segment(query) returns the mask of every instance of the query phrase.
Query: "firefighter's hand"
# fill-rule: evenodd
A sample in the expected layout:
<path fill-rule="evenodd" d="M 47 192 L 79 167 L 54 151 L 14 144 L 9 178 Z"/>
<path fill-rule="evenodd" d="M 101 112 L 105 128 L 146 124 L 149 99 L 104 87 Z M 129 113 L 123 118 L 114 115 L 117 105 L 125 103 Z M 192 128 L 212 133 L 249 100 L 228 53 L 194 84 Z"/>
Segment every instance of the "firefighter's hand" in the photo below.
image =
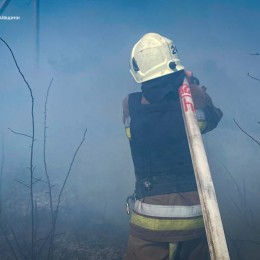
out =
<path fill-rule="evenodd" d="M 191 71 L 185 70 L 185 73 L 188 80 L 188 82 L 193 75 L 193 73 Z"/>
<path fill-rule="evenodd" d="M 193 100 L 194 104 L 196 109 L 202 109 L 206 107 L 206 105 L 212 103 L 211 99 L 207 93 L 206 93 L 204 89 L 195 84 L 190 84 L 190 87 Z"/>
<path fill-rule="evenodd" d="M 191 93 L 193 98 L 194 104 L 196 109 L 202 109 L 206 107 L 206 105 L 212 104 L 211 98 L 209 96 L 206 92 L 206 87 L 204 86 L 200 87 L 199 84 L 200 84 L 199 80 L 195 77 L 194 77 L 192 72 L 190 71 L 185 70 L 185 73 L 190 85 Z"/>

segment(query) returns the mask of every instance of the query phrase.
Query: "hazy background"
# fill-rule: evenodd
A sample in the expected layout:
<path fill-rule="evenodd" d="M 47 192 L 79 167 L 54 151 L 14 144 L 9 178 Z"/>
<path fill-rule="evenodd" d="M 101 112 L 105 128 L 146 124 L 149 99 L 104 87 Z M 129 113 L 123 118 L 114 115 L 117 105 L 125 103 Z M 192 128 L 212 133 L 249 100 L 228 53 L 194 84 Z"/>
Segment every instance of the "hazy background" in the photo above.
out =
<path fill-rule="evenodd" d="M 125 198 L 134 191 L 134 175 L 129 146 L 124 132 L 121 103 L 125 96 L 140 89 L 130 74 L 128 65 L 131 49 L 143 34 L 150 32 L 156 32 L 173 40 L 177 46 L 182 61 L 185 67 L 194 73 L 206 87 L 216 106 L 222 109 L 224 116 L 217 129 L 207 135 L 205 142 L 226 231 L 234 238 L 260 240 L 260 235 L 252 233 L 244 222 L 244 217 L 234 204 L 240 201 L 236 187 L 223 166 L 228 168 L 241 190 L 245 190 L 247 206 L 253 213 L 252 223 L 259 228 L 260 162 L 260 147 L 241 132 L 233 122 L 233 118 L 255 138 L 259 138 L 260 104 L 260 82 L 250 78 L 246 75 L 249 71 L 253 76 L 260 77 L 260 56 L 252 56 L 251 53 L 260 52 L 260 3 L 256 1 L 223 1 L 153 0 L 131 1 L 73 0 L 46 0 L 40 2 L 40 42 L 39 63 L 36 62 L 35 30 L 33 1 L 21 0 L 12 0 L 3 15 L 20 16 L 21 20 L 13 21 L 0 20 L 0 36 L 9 43 L 14 52 L 22 71 L 32 87 L 35 99 L 36 119 L 36 143 L 34 163 L 37 167 L 35 173 L 36 177 L 43 177 L 43 158 L 42 154 L 44 103 L 47 88 L 52 77 L 54 78 L 48 105 L 48 122 L 47 157 L 51 179 L 56 185 L 54 189 L 59 189 L 73 154 L 82 137 L 85 128 L 88 128 L 86 140 L 78 156 L 65 191 L 66 198 L 63 202 L 70 210 L 66 214 L 75 226 L 80 223 L 112 223 L 122 230 L 127 230 L 128 222 L 124 207 Z M 30 100 L 28 91 L 18 72 L 7 48 L 0 41 L 0 131 L 4 144 L 4 176 L 3 183 L 6 199 L 10 194 L 10 190 L 16 190 L 18 196 L 27 195 L 28 191 L 17 184 L 14 179 L 29 181 L 29 174 L 26 168 L 29 164 L 29 142 L 26 138 L 12 134 L 7 127 L 19 132 L 30 133 Z"/>

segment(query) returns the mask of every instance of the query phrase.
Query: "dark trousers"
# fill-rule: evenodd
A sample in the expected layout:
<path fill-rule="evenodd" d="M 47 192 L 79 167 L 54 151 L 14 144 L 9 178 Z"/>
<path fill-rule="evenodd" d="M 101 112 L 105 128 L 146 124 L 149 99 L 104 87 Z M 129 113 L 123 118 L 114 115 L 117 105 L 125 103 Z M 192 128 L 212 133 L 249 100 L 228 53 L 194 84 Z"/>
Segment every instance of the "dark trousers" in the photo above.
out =
<path fill-rule="evenodd" d="M 129 237 L 125 260 L 210 260 L 208 246 L 207 242 L 206 237 L 202 237 L 197 239 L 179 242 L 170 243 L 166 242 L 157 242 L 144 240 L 134 237 L 130 235 Z"/>

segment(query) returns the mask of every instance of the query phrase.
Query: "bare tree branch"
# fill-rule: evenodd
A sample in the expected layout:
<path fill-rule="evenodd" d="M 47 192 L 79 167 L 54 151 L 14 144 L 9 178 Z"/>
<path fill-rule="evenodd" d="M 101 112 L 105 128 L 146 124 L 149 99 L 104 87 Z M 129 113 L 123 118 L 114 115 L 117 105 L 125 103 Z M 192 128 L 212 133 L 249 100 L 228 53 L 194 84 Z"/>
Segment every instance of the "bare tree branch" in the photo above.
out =
<path fill-rule="evenodd" d="M 260 142 L 258 141 L 250 135 L 244 130 L 240 127 L 240 126 L 236 121 L 234 118 L 233 120 L 240 130 L 244 133 L 249 137 L 260 146 Z"/>
<path fill-rule="evenodd" d="M 254 53 L 253 53 L 249 55 L 254 55 L 259 56 L 260 54 L 260 53 L 256 53 L 258 52 Z"/>
<path fill-rule="evenodd" d="M 72 160 L 70 164 L 69 169 L 66 176 L 60 192 L 59 195 L 58 199 L 58 203 L 57 207 L 58 207 L 60 202 L 61 196 L 65 187 L 66 184 L 71 171 L 73 165 L 78 152 L 80 149 L 85 140 L 86 132 L 87 134 L 87 129 L 85 129 L 83 136 L 83 137 L 74 154 Z M 56 213 L 57 216 L 57 211 Z M 55 209 L 57 210 L 57 208 Z"/>
<path fill-rule="evenodd" d="M 245 201 L 243 197 L 239 186 L 237 182 L 234 178 L 232 174 L 227 167 L 223 164 L 223 166 L 229 176 L 234 184 L 236 188 L 237 192 L 239 196 L 239 200 L 240 204 L 239 206 L 238 203 L 233 199 L 234 198 L 230 196 L 230 198 L 240 214 L 242 215 L 242 210 L 244 206 L 242 202 L 244 202 Z"/>
<path fill-rule="evenodd" d="M 34 234 L 34 238 L 36 239 L 38 235 L 38 222 L 39 224 L 38 217 L 38 209 L 37 200 L 35 200 L 34 203 L 34 212 L 35 210 L 34 214 L 35 218 L 34 222 L 35 222 Z M 38 240 L 35 240 L 35 250 L 36 252 L 36 241 Z M 35 251 L 34 254 L 35 259 L 37 259 L 36 257 L 36 253 Z"/>
<path fill-rule="evenodd" d="M 14 180 L 17 182 L 21 184 L 30 189 L 30 186 L 21 181 L 17 180 Z"/>
<path fill-rule="evenodd" d="M 49 201 L 50 205 L 51 223 L 50 240 L 49 244 L 48 255 L 47 259 L 52 259 L 53 255 L 53 251 L 54 235 L 54 215 L 53 204 L 52 191 L 52 187 L 49 175 L 47 165 L 46 153 L 46 149 L 47 129 L 47 108 L 49 93 L 53 82 L 53 78 L 52 78 L 48 87 L 46 96 L 45 100 L 44 113 L 44 141 L 43 154 L 44 166 L 44 170 L 47 180 L 48 187 Z"/>
<path fill-rule="evenodd" d="M 13 256 L 16 260 L 18 260 L 17 254 L 16 253 L 8 236 L 6 233 L 6 232 L 3 226 L 2 225 L 2 221 L 0 224 L 0 228 L 4 236 L 5 240 L 7 243 L 9 247 L 11 252 L 12 252 Z"/>
<path fill-rule="evenodd" d="M 38 243 L 42 241 L 43 241 L 43 242 L 38 251 L 36 255 L 36 256 L 41 254 L 41 253 L 45 246 L 47 242 L 50 238 L 51 234 L 51 232 L 44 238 L 39 239 L 35 242 Z M 52 236 L 56 237 L 61 235 L 66 234 L 66 232 L 62 232 L 62 233 L 55 234 Z"/>
<path fill-rule="evenodd" d="M 248 211 L 246 196 L 246 185 L 244 181 L 243 184 L 243 193 L 241 190 L 238 184 L 235 179 L 234 179 L 232 174 L 224 164 L 223 165 L 223 166 L 227 172 L 233 183 L 235 184 L 239 198 L 240 206 L 237 203 L 230 195 L 230 198 L 237 209 L 240 215 L 244 220 L 246 224 L 249 229 L 253 230 L 254 233 L 260 234 L 259 230 L 258 230 L 257 226 L 254 225 L 253 220 L 252 211 L 251 213 L 249 209 Z"/>
<path fill-rule="evenodd" d="M 260 79 L 253 76 L 249 74 L 249 72 L 246 74 L 253 79 L 259 81 L 260 81 Z"/>
<path fill-rule="evenodd" d="M 47 236 L 43 238 L 40 238 L 35 242 L 38 243 L 42 241 L 46 241 L 46 239 L 48 239 L 50 235 L 51 234 L 47 235 Z M 59 236 L 66 234 L 66 232 L 62 232 L 55 234 L 56 237 Z"/>
<path fill-rule="evenodd" d="M 11 227 L 10 229 L 15 242 L 16 246 L 18 249 L 18 250 L 22 256 L 25 260 L 29 258 L 24 254 L 24 253 L 21 246 L 18 241 L 15 233 L 13 229 Z"/>
<path fill-rule="evenodd" d="M 34 238 L 35 231 L 34 233 L 35 226 L 34 219 L 35 221 L 34 212 L 34 202 L 33 181 L 33 161 L 34 151 L 35 133 L 35 129 L 34 108 L 34 98 L 33 94 L 32 89 L 29 84 L 24 75 L 21 71 L 14 54 L 12 50 L 5 40 L 0 37 L 0 39 L 6 46 L 9 50 L 15 63 L 17 69 L 22 78 L 25 83 L 30 94 L 31 100 L 31 119 L 32 133 L 31 138 L 30 159 L 30 189 L 31 209 L 31 258 L 35 260 L 35 236 Z"/>
<path fill-rule="evenodd" d="M 65 187 L 73 165 L 76 157 L 83 143 L 84 143 L 87 131 L 87 128 L 86 128 L 83 135 L 82 139 L 76 150 L 74 154 L 67 173 L 61 189 L 58 196 L 58 199 L 56 207 L 54 214 L 54 219 L 53 234 L 55 234 L 57 220 L 60 204 L 62 195 Z"/>
<path fill-rule="evenodd" d="M 41 181 L 44 182 L 42 179 L 35 179 L 37 180 L 33 181 L 33 185 L 34 184 Z"/>
<path fill-rule="evenodd" d="M 8 128 L 11 132 L 15 134 L 24 136 L 30 138 L 31 138 L 33 137 L 26 134 L 18 132 L 15 131 L 10 128 Z"/>

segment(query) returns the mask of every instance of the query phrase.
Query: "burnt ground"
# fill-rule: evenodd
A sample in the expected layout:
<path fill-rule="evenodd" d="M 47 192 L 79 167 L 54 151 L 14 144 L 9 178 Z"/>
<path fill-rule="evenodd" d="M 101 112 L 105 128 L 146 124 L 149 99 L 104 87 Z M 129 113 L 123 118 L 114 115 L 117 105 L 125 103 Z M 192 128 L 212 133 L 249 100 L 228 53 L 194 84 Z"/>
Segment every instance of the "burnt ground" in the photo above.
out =
<path fill-rule="evenodd" d="M 53 260 L 85 260 L 97 260 L 101 259 L 114 260 L 119 260 L 124 258 L 125 251 L 128 233 L 128 218 L 124 214 L 123 216 L 109 217 L 106 211 L 97 212 L 90 207 L 85 210 L 75 203 L 71 206 L 64 202 L 65 206 L 61 205 L 55 235 L 54 255 Z M 31 219 L 27 201 L 21 196 L 17 196 L 10 194 L 0 215 L 0 260 L 31 260 Z M 37 210 L 35 214 L 36 240 L 36 244 L 35 249 L 37 256 L 34 260 L 46 260 L 48 257 L 50 226 L 51 221 L 49 209 L 47 201 L 45 197 L 37 203 Z"/>
<path fill-rule="evenodd" d="M 54 260 L 99 260 L 103 259 L 112 260 L 117 260 L 124 259 L 125 249 L 127 241 L 127 230 L 122 231 L 117 226 L 101 225 L 102 226 L 83 227 L 76 230 L 65 230 L 65 232 L 58 233 L 55 239 Z M 8 234 L 9 241 L 7 241 L 1 233 L 0 240 L 0 260 L 13 260 L 17 259 L 19 260 L 30 259 L 30 250 L 28 238 L 24 236 L 26 243 L 22 243 L 23 238 L 17 234 L 19 245 L 18 247 L 11 234 Z M 38 255 L 36 259 L 39 260 L 43 260 L 47 259 L 48 250 L 48 246 L 45 245 L 44 249 Z M 15 256 L 10 247 L 10 244 L 15 252 Z M 20 254 L 22 250 L 23 254 Z"/>
<path fill-rule="evenodd" d="M 57 239 L 55 256 L 56 255 L 57 259 L 68 260 L 84 260 L 82 259 L 91 260 L 99 260 L 103 259 L 112 260 L 119 260 L 124 258 L 125 250 L 127 239 L 127 234 L 123 232 L 116 230 L 104 230 L 95 228 L 85 232 L 81 231 L 73 234 L 68 234 Z"/>

